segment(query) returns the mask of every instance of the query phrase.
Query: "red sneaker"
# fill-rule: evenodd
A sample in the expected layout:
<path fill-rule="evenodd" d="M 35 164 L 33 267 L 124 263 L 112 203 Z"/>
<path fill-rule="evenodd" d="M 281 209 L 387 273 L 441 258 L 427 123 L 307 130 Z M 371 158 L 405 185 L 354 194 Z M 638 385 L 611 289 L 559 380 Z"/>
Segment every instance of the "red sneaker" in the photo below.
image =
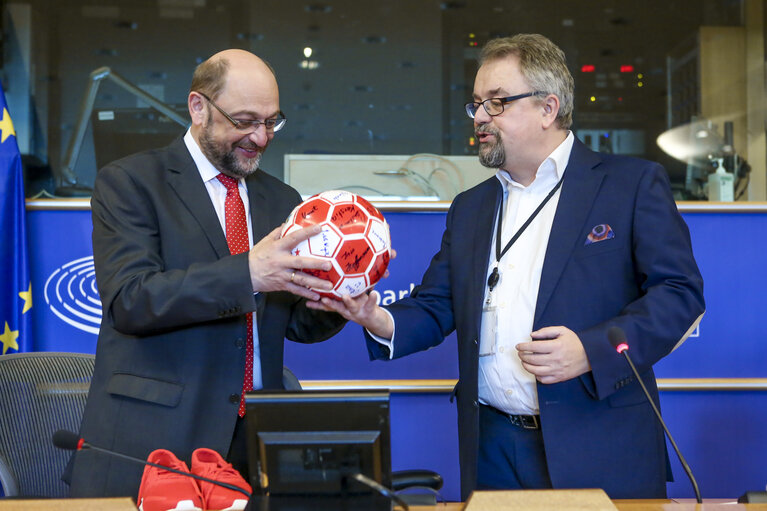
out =
<path fill-rule="evenodd" d="M 139 510 L 144 511 L 200 511 L 204 510 L 202 495 L 195 479 L 155 467 L 146 465 L 144 470 L 138 496 Z M 178 470 L 189 472 L 187 465 L 168 450 L 160 449 L 154 451 L 148 456 L 147 461 L 169 467 Z"/>
<path fill-rule="evenodd" d="M 206 448 L 198 448 L 193 452 L 192 457 L 191 469 L 194 474 L 239 487 L 248 492 L 252 492 L 252 488 L 241 475 L 214 450 Z M 226 511 L 243 510 L 247 504 L 248 499 L 243 493 L 232 490 L 203 481 L 197 480 L 207 510 Z"/>

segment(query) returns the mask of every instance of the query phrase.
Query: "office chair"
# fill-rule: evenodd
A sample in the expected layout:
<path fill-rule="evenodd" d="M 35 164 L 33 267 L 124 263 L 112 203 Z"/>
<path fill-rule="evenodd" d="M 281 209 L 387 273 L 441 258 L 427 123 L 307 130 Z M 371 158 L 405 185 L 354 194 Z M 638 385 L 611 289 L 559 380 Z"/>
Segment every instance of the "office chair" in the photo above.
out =
<path fill-rule="evenodd" d="M 303 389 L 300 382 L 293 372 L 287 367 L 283 366 L 283 375 L 282 382 L 285 390 L 294 391 L 298 391 Z"/>
<path fill-rule="evenodd" d="M 4 355 L 0 356 L 0 483 L 6 496 L 35 497 L 67 497 L 69 488 L 60 478 L 71 453 L 54 447 L 51 441 L 52 433 L 59 429 L 78 431 L 88 392 L 94 364 L 94 355 L 74 353 L 31 352 Z"/>
<path fill-rule="evenodd" d="M 393 471 L 391 475 L 392 490 L 396 492 L 402 492 L 421 488 L 431 492 L 427 494 L 416 494 L 400 495 L 410 505 L 436 505 L 436 495 L 443 485 L 443 479 L 440 474 L 429 470 L 419 470 L 409 470 Z M 283 385 L 286 390 L 302 390 L 301 383 L 292 371 L 288 367 L 283 367 Z"/>

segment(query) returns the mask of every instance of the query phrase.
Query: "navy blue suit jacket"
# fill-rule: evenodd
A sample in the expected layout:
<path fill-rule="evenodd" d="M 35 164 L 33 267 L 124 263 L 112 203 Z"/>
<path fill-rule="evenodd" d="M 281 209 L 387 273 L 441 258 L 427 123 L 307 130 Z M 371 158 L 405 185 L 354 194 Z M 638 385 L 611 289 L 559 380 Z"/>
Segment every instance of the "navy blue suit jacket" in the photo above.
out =
<path fill-rule="evenodd" d="M 602 487 L 613 498 L 647 498 L 664 496 L 668 467 L 663 432 L 623 356 L 619 356 L 608 342 L 607 329 L 615 324 L 625 331 L 631 346 L 631 354 L 657 404 L 658 396 L 652 365 L 670 352 L 704 311 L 702 279 L 692 253 L 688 229 L 677 210 L 664 169 L 654 162 L 592 152 L 576 140 L 567 166 L 543 266 L 533 328 L 562 325 L 574 330 L 584 345 L 592 370 L 582 376 L 556 384 L 537 384 L 544 443 L 551 480 L 555 488 Z M 458 406 L 462 495 L 464 500 L 476 486 L 478 438 L 478 346 L 482 306 L 495 217 L 502 198 L 502 186 L 495 176 L 456 197 L 448 213 L 440 251 L 435 255 L 419 286 L 408 297 L 387 307 L 395 319 L 394 358 L 438 345 L 454 329 L 457 333 L 459 356 L 459 381 L 455 389 Z M 594 225 L 610 224 L 615 238 L 591 244 L 585 242 Z M 387 350 L 368 337 L 368 347 L 372 358 L 388 358 Z"/>

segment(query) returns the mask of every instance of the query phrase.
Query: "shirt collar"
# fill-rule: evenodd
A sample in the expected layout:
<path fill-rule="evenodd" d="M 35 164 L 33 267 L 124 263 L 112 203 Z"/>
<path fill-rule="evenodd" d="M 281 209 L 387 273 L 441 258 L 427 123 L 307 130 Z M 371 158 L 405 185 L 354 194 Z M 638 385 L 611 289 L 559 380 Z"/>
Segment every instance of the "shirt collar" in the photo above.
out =
<path fill-rule="evenodd" d="M 197 142 L 192 135 L 189 128 L 183 138 L 184 142 L 191 155 L 204 182 L 207 182 L 217 177 L 220 171 L 216 169 L 203 153 L 200 148 Z"/>
<path fill-rule="evenodd" d="M 521 189 L 535 189 L 541 187 L 548 189 L 552 187 L 563 177 L 572 149 L 574 141 L 574 136 L 571 130 L 568 134 L 564 141 L 555 148 L 552 152 L 540 165 L 536 172 L 536 178 L 530 185 L 526 187 L 513 180 L 505 170 L 499 169 L 496 176 L 504 187 L 513 187 Z"/>

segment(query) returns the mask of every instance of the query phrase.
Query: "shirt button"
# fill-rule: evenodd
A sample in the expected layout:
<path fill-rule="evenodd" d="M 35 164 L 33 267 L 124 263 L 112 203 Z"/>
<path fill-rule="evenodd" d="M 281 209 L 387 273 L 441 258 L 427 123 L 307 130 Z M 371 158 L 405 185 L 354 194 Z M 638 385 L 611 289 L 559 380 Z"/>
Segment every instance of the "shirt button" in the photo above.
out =
<path fill-rule="evenodd" d="M 505 349 L 502 345 L 499 349 L 499 352 L 503 353 L 505 350 Z"/>
<path fill-rule="evenodd" d="M 511 395 L 515 392 L 511 389 L 507 389 L 505 392 L 506 395 Z"/>
<path fill-rule="evenodd" d="M 238 403 L 240 402 L 240 398 L 239 394 L 234 393 L 229 396 L 229 402 L 232 403 Z"/>

